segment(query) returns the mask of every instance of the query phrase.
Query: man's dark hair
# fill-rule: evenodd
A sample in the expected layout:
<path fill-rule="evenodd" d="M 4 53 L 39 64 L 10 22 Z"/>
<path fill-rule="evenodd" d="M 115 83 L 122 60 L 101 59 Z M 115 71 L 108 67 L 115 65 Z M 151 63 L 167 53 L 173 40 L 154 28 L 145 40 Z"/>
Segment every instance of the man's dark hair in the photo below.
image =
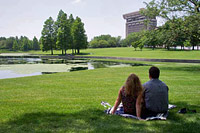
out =
<path fill-rule="evenodd" d="M 154 66 L 152 66 L 149 70 L 149 75 L 154 79 L 158 79 L 160 74 L 160 72 L 159 68 L 158 68 Z"/>

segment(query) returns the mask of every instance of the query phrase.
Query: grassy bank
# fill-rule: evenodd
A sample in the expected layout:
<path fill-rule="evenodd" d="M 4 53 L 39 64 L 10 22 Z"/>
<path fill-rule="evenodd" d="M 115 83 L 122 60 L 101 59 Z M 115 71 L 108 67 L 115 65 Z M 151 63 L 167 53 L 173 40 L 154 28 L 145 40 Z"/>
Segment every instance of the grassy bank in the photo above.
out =
<path fill-rule="evenodd" d="M 155 49 L 155 50 L 144 48 L 143 51 L 137 50 L 139 51 L 135 51 L 134 48 L 130 48 L 126 47 L 127 48 L 105 48 L 91 49 L 81 50 L 81 55 L 90 56 L 102 56 L 119 57 L 126 57 L 141 58 L 145 58 L 162 59 L 200 59 L 200 51 L 170 51 L 163 49 Z M 30 51 L 27 53 L 36 54 L 50 54 L 50 51 L 46 52 L 38 51 Z M 56 55 L 61 54 L 61 51 L 54 51 L 54 55 L 55 53 Z M 71 54 L 71 50 L 68 50 L 67 53 L 70 54 Z M 6 51 L 0 51 L 0 53 L 6 53 Z M 20 53 L 20 52 L 21 51 L 17 52 Z"/>
<path fill-rule="evenodd" d="M 193 113 L 183 114 L 177 114 L 176 112 L 181 108 L 186 107 L 190 109 L 196 109 L 198 113 L 200 110 L 200 103 L 199 99 L 200 91 L 200 72 L 200 65 L 190 64 L 182 64 L 178 65 L 174 64 L 160 64 L 159 66 L 161 70 L 161 78 L 169 87 L 169 99 L 170 103 L 177 105 L 177 108 L 171 110 L 167 121 L 151 121 L 147 122 L 124 118 L 117 116 L 110 116 L 103 113 L 104 108 L 100 104 L 101 101 L 106 101 L 113 104 L 117 96 L 118 89 L 122 86 L 128 75 L 133 72 L 137 74 L 141 79 L 142 83 L 148 81 L 148 72 L 149 66 L 128 67 L 122 68 L 105 68 L 93 70 L 88 70 L 66 73 L 57 73 L 57 74 L 11 79 L 4 79 L 0 80 L 0 132 L 62 132 L 198 132 L 200 121 L 200 113 L 192 114 Z"/>

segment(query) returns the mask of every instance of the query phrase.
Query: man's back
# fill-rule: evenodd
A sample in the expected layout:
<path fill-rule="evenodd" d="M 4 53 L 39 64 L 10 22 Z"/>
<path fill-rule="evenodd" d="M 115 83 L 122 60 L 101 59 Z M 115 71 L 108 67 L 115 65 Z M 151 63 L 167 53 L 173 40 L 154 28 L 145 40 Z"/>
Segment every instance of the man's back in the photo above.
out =
<path fill-rule="evenodd" d="M 144 89 L 145 89 L 144 93 L 145 97 L 144 97 L 146 109 L 150 111 L 158 113 L 165 112 L 168 110 L 168 89 L 167 85 L 158 79 L 151 79 L 151 80 L 147 82 L 144 84 L 143 85 Z"/>

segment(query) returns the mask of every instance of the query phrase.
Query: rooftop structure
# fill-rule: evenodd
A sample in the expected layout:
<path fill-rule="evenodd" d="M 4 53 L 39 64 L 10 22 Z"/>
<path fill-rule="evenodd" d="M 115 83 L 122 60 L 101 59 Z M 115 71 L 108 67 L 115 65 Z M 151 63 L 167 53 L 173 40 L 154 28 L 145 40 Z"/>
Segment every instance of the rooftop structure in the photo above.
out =
<path fill-rule="evenodd" d="M 157 25 L 157 21 L 156 18 L 150 19 L 150 23 L 147 25 L 143 22 L 148 19 L 147 18 L 147 17 L 140 14 L 140 11 L 135 11 L 137 12 L 133 12 L 126 14 L 123 15 L 123 18 L 126 19 L 126 35 L 127 37 L 130 33 L 134 32 L 138 32 L 142 30 L 150 30 L 155 29 Z M 139 9 L 142 10 L 144 10 L 144 8 Z"/>

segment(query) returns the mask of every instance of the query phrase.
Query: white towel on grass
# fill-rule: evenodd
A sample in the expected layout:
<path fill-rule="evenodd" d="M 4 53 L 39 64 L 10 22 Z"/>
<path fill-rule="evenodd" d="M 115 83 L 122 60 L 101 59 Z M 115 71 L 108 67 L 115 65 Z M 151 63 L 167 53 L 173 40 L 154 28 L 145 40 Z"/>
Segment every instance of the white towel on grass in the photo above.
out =
<path fill-rule="evenodd" d="M 127 114 L 124 113 L 122 102 L 118 107 L 115 113 L 117 115 L 119 115 L 123 117 L 129 118 L 138 119 L 138 117 L 133 115 Z M 148 117 L 144 120 L 150 121 L 148 120 L 166 120 L 168 115 L 168 111 L 167 113 L 160 113 L 153 117 Z M 109 103 L 105 102 L 102 101 L 101 104 L 103 106 L 106 108 L 109 108 L 104 111 L 106 114 L 111 114 L 113 108 Z M 169 104 L 168 106 L 168 110 L 172 109 L 176 107 L 176 105 Z"/>

